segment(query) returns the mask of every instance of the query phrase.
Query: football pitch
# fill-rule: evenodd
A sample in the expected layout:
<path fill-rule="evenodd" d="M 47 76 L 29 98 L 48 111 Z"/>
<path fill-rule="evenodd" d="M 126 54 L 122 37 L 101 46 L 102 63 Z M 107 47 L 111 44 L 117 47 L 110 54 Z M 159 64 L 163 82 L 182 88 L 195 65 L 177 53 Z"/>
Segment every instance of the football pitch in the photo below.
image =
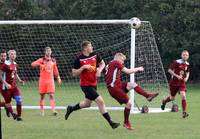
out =
<path fill-rule="evenodd" d="M 172 112 L 164 113 L 135 114 L 130 116 L 131 121 L 136 130 L 132 131 L 129 131 L 123 128 L 123 111 L 109 111 L 111 115 L 113 120 L 118 121 L 122 124 L 120 127 L 114 130 L 110 128 L 110 127 L 98 111 L 84 110 L 79 111 L 72 113 L 67 121 L 64 118 L 65 110 L 58 110 L 58 116 L 53 116 L 50 110 L 45 110 L 45 116 L 41 116 L 39 110 L 23 109 L 23 122 L 18 122 L 6 117 L 4 110 L 2 108 L 2 117 L 3 139 L 93 139 L 133 139 L 179 139 L 200 139 L 200 122 L 199 117 L 200 113 L 199 106 L 199 100 L 200 96 L 199 92 L 200 88 L 198 85 L 189 85 L 188 90 L 187 96 L 188 104 L 188 113 L 190 114 L 188 118 L 184 119 L 181 118 L 181 107 L 180 96 L 177 96 L 177 101 L 176 101 L 179 106 L 179 113 L 173 113 Z M 68 104 L 73 104 L 79 101 L 84 97 L 79 88 L 75 90 L 63 90 L 62 86 L 57 88 L 56 96 L 57 106 L 65 106 Z M 27 106 L 38 106 L 39 100 L 39 96 L 37 92 L 37 88 L 33 87 L 21 87 L 21 91 L 23 94 L 23 104 Z M 102 93 L 103 99 L 104 97 L 106 103 L 110 106 L 120 106 L 106 93 Z M 46 95 L 45 101 L 45 105 L 49 105 L 48 97 Z M 158 108 L 160 105 L 160 100 L 157 100 Z M 143 102 L 141 100 L 139 103 Z"/>

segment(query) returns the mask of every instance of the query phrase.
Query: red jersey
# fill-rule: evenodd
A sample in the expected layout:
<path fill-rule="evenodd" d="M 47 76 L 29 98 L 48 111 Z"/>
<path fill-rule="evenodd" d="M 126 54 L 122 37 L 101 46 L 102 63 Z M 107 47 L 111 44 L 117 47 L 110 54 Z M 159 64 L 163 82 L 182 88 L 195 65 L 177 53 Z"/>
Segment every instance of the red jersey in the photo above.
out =
<path fill-rule="evenodd" d="M 80 85 L 83 86 L 96 86 L 97 84 L 96 70 L 97 66 L 102 60 L 102 59 L 98 54 L 94 53 L 92 53 L 88 56 L 86 56 L 82 53 L 75 59 L 74 63 L 74 67 L 72 68 L 77 69 L 78 69 L 84 65 L 91 65 L 93 69 L 94 70 L 86 70 L 82 71 L 82 73 L 80 75 Z"/>
<path fill-rule="evenodd" d="M 120 86 L 121 82 L 120 79 L 120 75 L 121 71 L 124 67 L 124 65 L 120 63 L 120 62 L 116 60 L 112 60 L 108 65 L 107 70 L 105 74 L 107 86 L 109 87 Z"/>
<path fill-rule="evenodd" d="M 17 67 L 17 63 L 15 62 L 11 63 L 8 59 L 8 61 L 5 61 L 5 63 L 1 65 L 1 69 L 4 73 L 4 75 L 3 79 L 5 79 L 5 81 L 11 85 L 13 89 L 15 86 L 16 88 L 16 79 Z M 5 85 L 3 83 L 3 90 L 5 89 Z"/>
<path fill-rule="evenodd" d="M 185 84 L 184 78 L 185 80 L 186 76 L 186 75 L 189 71 L 189 63 L 182 60 L 183 59 L 177 59 L 179 60 L 175 60 L 170 66 L 170 69 L 174 71 L 174 73 L 178 75 L 183 77 L 183 80 L 178 80 L 178 78 L 174 76 L 171 77 L 171 79 L 170 83 L 174 85 L 180 85 Z"/>

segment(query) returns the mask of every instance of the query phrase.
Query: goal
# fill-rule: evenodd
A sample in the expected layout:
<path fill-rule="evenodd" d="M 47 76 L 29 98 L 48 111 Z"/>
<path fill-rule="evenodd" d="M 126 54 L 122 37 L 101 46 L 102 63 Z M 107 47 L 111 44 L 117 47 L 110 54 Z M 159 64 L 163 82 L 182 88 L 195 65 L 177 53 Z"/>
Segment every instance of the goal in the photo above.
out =
<path fill-rule="evenodd" d="M 131 26 L 131 20 L 45 20 L 37 21 L 0 21 L 0 48 L 8 50 L 14 48 L 17 52 L 17 62 L 19 65 L 19 76 L 26 81 L 26 85 L 20 87 L 24 98 L 24 106 L 39 106 L 38 83 L 39 70 L 33 69 L 30 67 L 31 62 L 44 55 L 44 48 L 47 46 L 51 47 L 53 51 L 53 57 L 55 57 L 57 61 L 58 67 L 63 84 L 60 86 L 56 85 L 56 99 L 58 108 L 63 108 L 67 105 L 81 100 L 84 96 L 79 87 L 79 79 L 71 75 L 71 70 L 73 66 L 73 61 L 77 54 L 81 52 L 81 42 L 84 40 L 90 40 L 94 47 L 95 51 L 99 52 L 106 63 L 112 60 L 115 53 L 120 52 L 124 53 L 127 57 L 125 64 L 128 67 L 144 66 L 144 72 L 140 72 L 134 75 L 129 76 L 122 74 L 121 78 L 126 81 L 136 82 L 148 91 L 153 92 L 160 92 L 160 94 L 154 101 L 150 103 L 140 96 L 131 91 L 130 95 L 133 103 L 136 102 L 140 107 L 144 105 L 153 108 L 159 108 L 161 100 L 168 94 L 168 85 L 165 73 L 154 36 L 151 24 L 147 21 L 142 21 L 141 27 L 135 30 Z M 107 106 L 111 109 L 120 109 L 121 106 L 113 99 L 109 95 L 106 89 L 104 77 L 102 76 L 99 80 L 98 91 L 104 98 Z"/>

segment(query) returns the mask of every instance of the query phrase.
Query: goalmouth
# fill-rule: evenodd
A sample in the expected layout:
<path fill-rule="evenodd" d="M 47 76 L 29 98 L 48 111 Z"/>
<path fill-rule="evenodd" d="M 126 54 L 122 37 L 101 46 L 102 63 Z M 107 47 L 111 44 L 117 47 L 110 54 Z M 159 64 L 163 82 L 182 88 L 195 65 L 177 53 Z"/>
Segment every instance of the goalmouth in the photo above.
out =
<path fill-rule="evenodd" d="M 43 54 L 43 48 L 46 46 L 50 46 L 53 50 L 54 57 L 56 58 L 64 85 L 61 91 L 66 92 L 71 90 L 75 90 L 78 83 L 78 78 L 72 77 L 71 74 L 71 69 L 73 66 L 73 59 L 80 50 L 80 43 L 86 39 L 91 40 L 94 46 L 96 51 L 100 53 L 106 62 L 110 61 L 113 57 L 115 53 L 120 52 L 124 53 L 127 57 L 126 66 L 132 68 L 139 66 L 143 66 L 145 71 L 135 74 L 131 74 L 130 76 L 122 75 L 123 80 L 137 83 L 150 92 L 160 92 L 160 94 L 153 103 L 149 103 L 139 95 L 135 94 L 133 90 L 129 92 L 133 106 L 131 110 L 132 113 L 137 113 L 135 106 L 135 101 L 140 108 L 144 105 L 146 105 L 150 108 L 150 112 L 163 112 L 160 108 L 160 103 L 163 98 L 168 95 L 168 83 L 159 53 L 152 27 L 149 21 L 142 21 L 141 27 L 137 29 L 132 28 L 132 20 L 21 20 L 19 21 L 0 21 L 0 44 L 3 49 L 16 49 L 18 56 L 17 62 L 20 66 L 20 70 L 19 73 L 22 78 L 29 82 L 25 89 L 30 89 L 30 86 L 37 87 L 38 75 L 38 71 L 33 71 L 29 65 L 34 60 L 42 56 Z M 106 103 L 109 110 L 120 110 L 123 108 L 115 106 L 112 101 L 111 105 Z M 106 89 L 103 76 L 98 80 L 101 85 L 100 89 L 105 92 Z M 39 107 L 31 106 L 24 106 L 24 108 L 33 108 L 37 109 Z M 58 106 L 57 109 L 63 109 L 63 106 Z M 60 98 L 59 101 L 66 101 Z M 96 110 L 96 107 L 90 108 Z M 169 109 L 165 110 L 169 112 Z"/>

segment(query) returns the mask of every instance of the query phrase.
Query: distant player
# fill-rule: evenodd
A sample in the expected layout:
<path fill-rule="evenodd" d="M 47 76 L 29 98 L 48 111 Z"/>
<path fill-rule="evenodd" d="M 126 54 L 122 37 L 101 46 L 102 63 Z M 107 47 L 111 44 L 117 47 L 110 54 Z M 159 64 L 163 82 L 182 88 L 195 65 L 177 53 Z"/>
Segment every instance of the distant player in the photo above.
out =
<path fill-rule="evenodd" d="M 189 116 L 189 114 L 187 112 L 186 92 L 187 91 L 186 82 L 188 81 L 190 72 L 189 71 L 189 63 L 187 61 L 189 58 L 189 52 L 187 50 L 183 50 L 181 54 L 181 59 L 176 60 L 172 62 L 168 71 L 171 75 L 171 79 L 169 84 L 170 86 L 170 96 L 169 96 L 165 99 L 162 102 L 161 109 L 164 110 L 165 108 L 166 103 L 167 103 L 174 100 L 177 93 L 179 92 L 181 96 L 182 100 L 182 117 L 185 118 Z"/>
<path fill-rule="evenodd" d="M 1 68 L 4 64 L 7 58 L 7 55 L 5 50 L 1 50 L 0 55 L 0 70 Z M 10 113 L 9 113 L 8 109 L 7 109 L 4 101 L 0 101 L 0 107 L 5 107 L 6 113 L 8 117 L 10 117 Z M 3 84 L 1 80 L 0 81 L 0 91 L 1 95 L 3 91 Z"/>
<path fill-rule="evenodd" d="M 103 60 L 99 55 L 94 52 L 93 53 L 93 48 L 91 42 L 89 41 L 83 41 L 82 46 L 82 48 L 83 52 L 75 59 L 74 66 L 72 70 L 73 77 L 74 76 L 79 76 L 80 78 L 80 85 L 82 90 L 85 95 L 85 99 L 82 101 L 73 106 L 69 106 L 67 107 L 67 111 L 65 115 L 65 120 L 67 120 L 70 114 L 74 111 L 84 108 L 90 107 L 93 101 L 95 101 L 98 106 L 100 111 L 103 116 L 107 121 L 113 129 L 117 128 L 120 124 L 112 121 L 110 116 L 106 109 L 106 107 L 103 99 L 97 92 L 97 77 L 100 77 L 101 73 L 105 66 L 105 64 Z"/>
<path fill-rule="evenodd" d="M 5 61 L 5 62 L 1 67 L 1 81 L 3 82 L 2 91 L 3 89 L 2 94 L 4 98 L 6 103 L 6 107 L 7 107 L 9 111 L 12 115 L 14 119 L 17 119 L 17 121 L 22 121 L 21 112 L 22 114 L 22 99 L 21 94 L 17 86 L 16 81 L 17 79 L 20 83 L 24 84 L 24 81 L 20 79 L 19 75 L 17 73 L 17 68 L 18 66 L 16 62 L 15 63 L 16 55 L 16 51 L 14 50 L 8 50 L 9 60 Z M 16 102 L 17 115 L 16 117 L 12 109 L 11 102 L 12 98 L 14 98 Z"/>
<path fill-rule="evenodd" d="M 35 67 L 40 67 L 39 87 L 40 99 L 40 107 L 41 115 L 44 116 L 44 102 L 45 94 L 49 94 L 50 100 L 51 109 L 53 113 L 53 115 L 57 116 L 57 112 L 55 109 L 55 99 L 54 95 L 55 91 L 54 74 L 55 74 L 56 77 L 59 84 L 61 84 L 61 78 L 60 78 L 58 69 L 56 64 L 56 60 L 55 59 L 51 57 L 52 51 L 50 47 L 46 47 L 44 51 L 45 55 L 43 58 L 39 58 L 39 59 L 33 62 L 32 62 L 31 66 L 34 68 Z"/>
<path fill-rule="evenodd" d="M 124 127 L 130 130 L 133 130 L 133 128 L 129 120 L 129 116 L 131 107 L 131 101 L 128 95 L 127 94 L 129 90 L 133 89 L 139 94 L 145 97 L 148 101 L 152 101 L 158 94 L 158 93 L 153 94 L 149 93 L 141 88 L 139 85 L 133 82 L 127 82 L 120 80 L 120 77 L 121 71 L 127 74 L 130 74 L 145 70 L 142 68 L 144 67 L 140 67 L 129 69 L 124 66 L 124 61 L 126 60 L 126 56 L 124 54 L 120 53 L 116 53 L 113 60 L 106 66 L 105 74 L 107 86 L 107 88 L 111 96 L 121 104 L 125 104 L 126 105 L 124 111 Z"/>

